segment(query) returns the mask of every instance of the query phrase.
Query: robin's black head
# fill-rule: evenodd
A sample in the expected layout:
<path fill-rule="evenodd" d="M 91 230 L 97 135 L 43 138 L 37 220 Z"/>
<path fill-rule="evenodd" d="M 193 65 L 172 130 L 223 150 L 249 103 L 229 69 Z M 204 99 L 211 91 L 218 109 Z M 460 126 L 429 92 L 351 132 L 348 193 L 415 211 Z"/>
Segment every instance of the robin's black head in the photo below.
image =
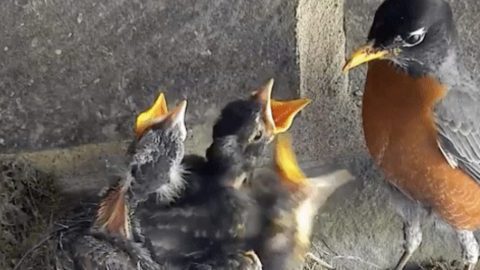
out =
<path fill-rule="evenodd" d="M 445 0 L 387 0 L 377 9 L 368 37 L 368 44 L 355 52 L 345 66 L 343 70 L 348 70 L 366 62 L 378 59 L 388 59 L 411 75 L 418 76 L 435 73 L 451 53 L 456 40 L 456 32 L 451 8 Z"/>
<path fill-rule="evenodd" d="M 162 199 L 169 200 L 174 198 L 179 190 L 183 188 L 182 167 L 180 165 L 184 155 L 184 142 L 186 138 L 186 129 L 184 120 L 187 103 L 183 101 L 176 107 L 172 111 L 168 112 L 165 100 L 162 93 L 153 106 L 148 110 L 138 116 L 136 123 L 136 129 L 137 139 L 131 164 L 132 182 L 132 192 L 140 199 L 145 199 L 148 194 L 155 193 Z"/>
<path fill-rule="evenodd" d="M 275 135 L 283 132 L 289 129 L 296 114 L 310 102 L 308 99 L 301 99 L 289 101 L 278 101 L 271 99 L 271 93 L 273 85 L 273 80 L 270 80 L 267 84 L 253 94 L 250 98 L 243 100 L 237 100 L 227 104 L 213 128 L 213 142 L 207 151 L 207 158 L 210 163 L 227 170 L 233 170 L 240 174 L 250 169 L 255 163 L 257 158 L 261 156 L 266 146 L 271 142 Z"/>

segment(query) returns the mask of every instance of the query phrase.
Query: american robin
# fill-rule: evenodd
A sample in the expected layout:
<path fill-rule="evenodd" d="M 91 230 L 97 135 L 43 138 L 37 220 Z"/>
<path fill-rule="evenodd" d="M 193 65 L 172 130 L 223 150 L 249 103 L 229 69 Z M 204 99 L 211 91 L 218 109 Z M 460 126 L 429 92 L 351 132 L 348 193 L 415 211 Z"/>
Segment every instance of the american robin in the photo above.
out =
<path fill-rule="evenodd" d="M 257 209 L 253 209 L 250 214 L 248 227 L 252 230 L 248 246 L 257 253 L 264 269 L 274 269 L 278 270 L 301 269 L 310 246 L 310 238 L 315 217 L 318 210 L 335 190 L 353 179 L 353 177 L 347 170 L 325 165 L 310 165 L 306 172 L 311 176 L 307 177 L 297 162 L 289 136 L 283 134 L 278 136 L 274 151 L 274 168 L 263 168 L 255 174 L 254 179 L 247 187 L 256 204 Z"/>
<path fill-rule="evenodd" d="M 480 121 L 480 94 L 479 90 L 458 58 L 457 35 L 453 16 L 449 4 L 443 0 L 386 0 L 378 9 L 368 36 L 368 44 L 354 52 L 344 67 L 345 71 L 369 61 L 362 111 L 364 133 L 367 146 L 376 163 L 383 169 L 389 182 L 416 203 L 404 209 L 406 245 L 404 253 L 395 269 L 402 269 L 422 241 L 418 203 L 432 210 L 457 231 L 463 252 L 466 269 L 473 269 L 478 260 L 479 248 L 472 231 L 480 227 Z"/>
<path fill-rule="evenodd" d="M 168 113 L 163 93 L 159 97 L 151 108 L 137 117 L 136 125 L 137 139 L 129 169 L 121 180 L 113 186 L 103 195 L 98 204 L 92 204 L 74 210 L 67 223 L 59 232 L 59 256 L 57 260 L 58 269 L 166 269 L 162 265 L 156 262 L 150 246 L 143 236 L 134 212 L 138 203 L 147 199 L 148 195 L 152 193 L 163 198 L 169 199 L 173 197 L 181 180 L 177 178 L 177 169 L 183 157 L 183 142 L 186 137 L 184 118 L 186 107 L 186 101 L 181 102 L 173 111 Z"/>
<path fill-rule="evenodd" d="M 153 200 L 148 200 L 141 208 L 140 212 L 142 226 L 146 235 L 152 242 L 157 256 L 174 265 L 189 265 L 195 268 L 233 269 L 225 265 L 244 265 L 239 269 L 258 269 L 258 262 L 253 253 L 243 250 L 243 241 L 236 241 L 242 238 L 244 227 L 248 198 L 238 190 L 263 153 L 264 148 L 270 143 L 276 134 L 286 131 L 290 126 L 295 115 L 310 102 L 306 99 L 287 101 L 275 101 L 270 98 L 274 80 L 270 80 L 267 84 L 247 99 L 234 101 L 226 105 L 213 128 L 213 141 L 206 153 L 206 157 L 190 157 L 184 161 L 184 166 L 188 172 L 186 180 L 186 189 L 175 202 L 168 206 L 161 206 Z"/>

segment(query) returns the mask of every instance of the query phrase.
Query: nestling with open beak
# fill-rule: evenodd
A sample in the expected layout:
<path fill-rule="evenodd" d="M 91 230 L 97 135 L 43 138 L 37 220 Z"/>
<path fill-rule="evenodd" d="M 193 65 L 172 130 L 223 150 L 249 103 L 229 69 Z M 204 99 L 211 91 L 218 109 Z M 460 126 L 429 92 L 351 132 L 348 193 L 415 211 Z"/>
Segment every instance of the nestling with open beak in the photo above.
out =
<path fill-rule="evenodd" d="M 354 178 L 346 169 L 340 169 L 330 166 L 310 166 L 307 171 L 310 177 L 306 176 L 297 162 L 292 146 L 290 136 L 283 134 L 278 136 L 274 151 L 274 168 L 263 168 L 257 171 L 250 186 L 246 187 L 256 203 L 257 208 L 250 211 L 248 227 L 249 232 L 248 247 L 254 250 L 262 263 L 264 269 L 286 270 L 303 268 L 305 258 L 310 248 L 310 239 L 315 217 L 319 208 L 323 205 L 333 192 Z"/>
<path fill-rule="evenodd" d="M 236 100 L 226 105 L 222 112 L 213 129 L 213 142 L 207 150 L 206 154 L 207 162 L 207 168 L 217 176 L 222 175 L 219 180 L 224 181 L 223 185 L 230 185 L 238 188 L 255 166 L 259 158 L 262 158 L 266 147 L 274 138 L 278 134 L 285 132 L 291 127 L 294 117 L 311 102 L 307 98 L 285 101 L 278 101 L 271 98 L 273 83 L 273 78 L 262 87 L 253 93 L 251 97 L 245 100 Z M 207 176 L 207 182 L 212 182 Z"/>
<path fill-rule="evenodd" d="M 264 149 L 272 140 L 276 134 L 286 131 L 290 126 L 295 115 L 310 102 L 305 99 L 290 101 L 273 101 L 270 97 L 273 84 L 272 80 L 246 100 L 232 101 L 223 110 L 213 129 L 213 144 L 207 149 L 206 159 L 195 157 L 187 158 L 184 163 L 189 172 L 186 190 L 174 204 L 161 210 L 152 203 L 142 211 L 142 226 L 145 226 L 145 233 L 151 240 L 159 257 L 166 258 L 173 263 L 195 265 L 199 266 L 206 262 L 217 269 L 222 269 L 222 263 L 245 265 L 247 261 L 251 263 L 250 269 L 257 269 L 257 262 L 251 254 L 237 246 L 237 239 L 241 238 L 246 215 L 244 211 L 249 202 L 242 192 L 237 190 L 254 167 L 257 159 L 261 157 Z"/>
<path fill-rule="evenodd" d="M 187 133 L 184 121 L 187 103 L 183 101 L 169 113 L 163 92 L 151 107 L 147 110 L 139 115 L 135 124 L 135 131 L 137 138 L 135 145 L 136 152 L 133 156 L 130 166 L 132 175 L 134 180 L 131 188 L 133 194 L 140 199 L 145 200 L 153 192 L 157 201 L 161 203 L 170 203 L 178 197 L 184 189 L 185 183 L 184 178 L 186 173 L 181 163 L 184 156 L 184 143 Z"/>
<path fill-rule="evenodd" d="M 144 238 L 134 212 L 138 204 L 147 199 L 149 194 L 154 194 L 162 199 L 171 199 L 179 189 L 177 182 L 182 182 L 173 171 L 179 168 L 183 155 L 183 143 L 185 136 L 184 118 L 186 107 L 186 101 L 182 102 L 169 113 L 166 109 L 165 95 L 161 94 L 154 105 L 147 111 L 139 115 L 136 122 L 137 142 L 129 169 L 123 178 L 110 188 L 100 200 L 98 207 L 77 208 L 72 217 L 59 233 L 59 256 L 57 260 L 58 269 L 165 269 L 155 261 L 149 245 Z"/>

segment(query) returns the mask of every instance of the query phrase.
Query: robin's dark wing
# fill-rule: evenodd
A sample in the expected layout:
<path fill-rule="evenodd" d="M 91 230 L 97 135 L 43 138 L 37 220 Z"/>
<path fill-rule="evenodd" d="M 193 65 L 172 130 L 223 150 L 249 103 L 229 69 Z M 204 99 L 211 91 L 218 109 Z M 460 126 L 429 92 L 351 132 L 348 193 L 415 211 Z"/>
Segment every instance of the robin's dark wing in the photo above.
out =
<path fill-rule="evenodd" d="M 434 111 L 438 134 L 438 143 L 441 150 L 451 166 L 457 167 L 469 174 L 474 179 L 480 184 L 480 92 L 471 80 L 467 78 L 456 78 L 461 82 L 453 86 L 448 90 L 446 97 L 437 104 Z"/>

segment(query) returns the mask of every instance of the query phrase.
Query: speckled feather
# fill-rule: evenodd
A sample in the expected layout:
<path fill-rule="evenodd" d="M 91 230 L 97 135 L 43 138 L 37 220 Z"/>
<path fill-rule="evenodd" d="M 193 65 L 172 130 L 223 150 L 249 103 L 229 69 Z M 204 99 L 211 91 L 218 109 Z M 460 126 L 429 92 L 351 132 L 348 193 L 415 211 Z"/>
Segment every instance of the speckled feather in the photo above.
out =
<path fill-rule="evenodd" d="M 223 110 L 213 129 L 213 135 L 214 141 L 207 151 L 206 159 L 195 156 L 191 156 L 185 159 L 182 166 L 188 169 L 189 173 L 186 178 L 186 187 L 177 200 L 168 206 L 161 207 L 150 198 L 138 213 L 142 221 L 145 234 L 150 238 L 155 249 L 156 254 L 165 259 L 166 263 L 186 266 L 211 267 L 215 269 L 221 269 L 243 257 L 242 243 L 242 232 L 246 219 L 246 210 L 249 202 L 244 196 L 231 186 L 234 180 L 252 168 L 256 160 L 263 152 L 265 145 L 269 142 L 269 138 L 263 138 L 253 143 L 249 140 L 261 126 L 260 115 L 262 111 L 262 105 L 252 100 L 240 100 L 229 103 Z"/>

